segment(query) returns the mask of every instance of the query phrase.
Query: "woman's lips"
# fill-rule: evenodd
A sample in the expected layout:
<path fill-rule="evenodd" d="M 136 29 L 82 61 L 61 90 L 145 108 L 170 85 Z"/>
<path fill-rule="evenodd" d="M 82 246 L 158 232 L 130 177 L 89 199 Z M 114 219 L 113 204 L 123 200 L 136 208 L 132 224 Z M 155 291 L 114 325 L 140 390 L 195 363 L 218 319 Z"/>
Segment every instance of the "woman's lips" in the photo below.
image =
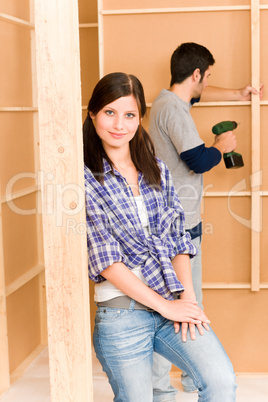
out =
<path fill-rule="evenodd" d="M 116 139 L 120 139 L 122 138 L 127 134 L 123 133 L 119 133 L 109 132 L 112 137 Z"/>

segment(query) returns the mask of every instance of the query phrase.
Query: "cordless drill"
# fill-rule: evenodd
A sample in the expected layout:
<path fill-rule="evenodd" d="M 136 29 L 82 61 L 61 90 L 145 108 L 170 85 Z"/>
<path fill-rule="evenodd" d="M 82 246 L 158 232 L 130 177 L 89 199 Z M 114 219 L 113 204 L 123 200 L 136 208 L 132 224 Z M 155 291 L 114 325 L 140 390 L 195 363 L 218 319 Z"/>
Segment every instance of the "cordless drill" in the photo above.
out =
<path fill-rule="evenodd" d="M 224 153 L 223 156 L 226 168 L 228 169 L 233 168 L 239 168 L 244 166 L 242 155 L 233 151 L 232 152 Z M 228 131 L 232 131 L 237 128 L 238 124 L 234 121 L 223 121 L 213 126 L 212 131 L 214 134 L 219 135 L 223 133 Z"/>

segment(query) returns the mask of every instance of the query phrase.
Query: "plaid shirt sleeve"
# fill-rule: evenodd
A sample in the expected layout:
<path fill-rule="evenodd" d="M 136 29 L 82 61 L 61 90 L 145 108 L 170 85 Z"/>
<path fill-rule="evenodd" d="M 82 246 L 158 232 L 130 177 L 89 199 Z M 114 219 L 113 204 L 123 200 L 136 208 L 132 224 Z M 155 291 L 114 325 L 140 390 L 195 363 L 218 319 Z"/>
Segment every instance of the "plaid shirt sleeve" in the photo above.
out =
<path fill-rule="evenodd" d="M 124 262 L 124 255 L 122 252 L 120 244 L 111 235 L 106 228 L 109 227 L 108 217 L 98 204 L 94 200 L 94 196 L 91 192 L 90 188 L 87 184 L 87 179 L 86 182 L 86 210 L 87 232 L 88 256 L 89 276 L 93 281 L 97 283 L 105 280 L 101 273 L 103 271 L 109 266 L 116 262 Z"/>

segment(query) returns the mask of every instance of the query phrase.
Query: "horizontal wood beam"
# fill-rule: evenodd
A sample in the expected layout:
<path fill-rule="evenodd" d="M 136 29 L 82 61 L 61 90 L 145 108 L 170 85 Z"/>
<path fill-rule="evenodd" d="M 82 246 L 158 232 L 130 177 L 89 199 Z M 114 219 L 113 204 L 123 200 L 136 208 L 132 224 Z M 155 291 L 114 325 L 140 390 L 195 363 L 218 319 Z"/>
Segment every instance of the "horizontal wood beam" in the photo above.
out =
<path fill-rule="evenodd" d="M 226 290 L 231 289 L 235 290 L 244 289 L 251 289 L 251 283 L 222 283 L 212 282 L 210 283 L 203 283 L 202 285 L 202 289 L 211 289 L 209 290 L 217 289 L 221 289 Z M 268 289 L 268 283 L 260 283 L 260 288 L 263 289 Z"/>
<path fill-rule="evenodd" d="M 44 265 L 40 264 L 39 264 L 34 267 L 29 270 L 29 271 L 22 275 L 11 283 L 5 287 L 5 292 L 1 291 L 0 296 L 0 300 L 1 300 L 5 297 L 9 296 L 16 291 L 26 284 L 42 272 L 45 270 Z"/>
<path fill-rule="evenodd" d="M 40 187 L 38 185 L 35 185 L 27 187 L 24 189 L 13 192 L 6 192 L 5 195 L 0 198 L 1 205 L 2 204 L 3 204 L 14 200 L 25 196 L 31 194 L 36 193 L 34 192 L 40 191 Z"/>
<path fill-rule="evenodd" d="M 31 23 L 25 20 L 17 18 L 7 14 L 1 13 L 0 14 L 0 20 L 4 21 L 5 22 L 11 23 L 15 25 L 23 27 L 29 29 L 33 29 L 35 28 L 34 24 Z"/>
<path fill-rule="evenodd" d="M 38 110 L 38 108 L 36 107 L 18 107 L 14 106 L 16 107 L 0 107 L 0 112 L 37 112 Z"/>
<path fill-rule="evenodd" d="M 96 28 L 98 27 L 98 23 L 81 23 L 83 24 L 79 24 L 79 28 L 83 29 L 84 28 Z"/>
<path fill-rule="evenodd" d="M 225 11 L 246 11 L 250 10 L 250 6 L 246 6 L 240 5 L 242 6 L 220 6 L 198 7 L 188 7 L 166 8 L 155 8 L 133 9 L 104 10 L 100 10 L 102 15 L 116 15 L 137 14 L 148 14 L 171 13 L 181 13 L 198 12 L 202 12 Z"/>

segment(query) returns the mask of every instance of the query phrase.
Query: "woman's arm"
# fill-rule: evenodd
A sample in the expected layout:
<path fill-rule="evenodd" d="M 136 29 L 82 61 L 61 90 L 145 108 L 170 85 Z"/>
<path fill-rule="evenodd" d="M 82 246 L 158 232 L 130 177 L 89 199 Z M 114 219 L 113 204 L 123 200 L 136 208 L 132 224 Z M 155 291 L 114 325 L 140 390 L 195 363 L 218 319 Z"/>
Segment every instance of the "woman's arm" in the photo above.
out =
<path fill-rule="evenodd" d="M 178 279 L 183 283 L 185 290 L 180 296 L 180 300 L 191 300 L 195 301 L 196 299 L 193 287 L 190 262 L 189 255 L 179 254 L 173 258 L 172 263 Z M 188 322 L 182 322 L 181 327 L 182 339 L 186 343 L 187 339 Z M 210 330 L 206 322 L 202 322 L 201 324 L 196 324 L 196 325 L 201 336 L 204 332 L 203 329 L 203 325 L 206 330 Z M 195 338 L 195 324 L 189 323 L 190 336 L 193 341 Z M 178 332 L 180 328 L 179 322 L 174 322 L 175 332 Z"/>
<path fill-rule="evenodd" d="M 185 254 L 177 254 L 172 260 L 172 264 L 175 272 L 178 279 L 183 285 L 185 289 L 185 291 L 181 294 L 181 298 L 196 301 L 195 293 L 194 291 L 192 279 L 190 260 L 189 255 Z"/>
<path fill-rule="evenodd" d="M 112 283 L 116 287 L 131 298 L 139 302 L 160 313 L 164 317 L 173 321 L 182 322 L 186 322 L 195 324 L 199 324 L 203 322 L 208 323 L 209 321 L 205 314 L 196 304 L 195 299 L 187 300 L 176 300 L 170 301 L 163 298 L 163 297 L 147 286 L 138 278 L 122 263 L 118 262 L 119 263 L 114 263 L 103 271 L 101 275 Z"/>

